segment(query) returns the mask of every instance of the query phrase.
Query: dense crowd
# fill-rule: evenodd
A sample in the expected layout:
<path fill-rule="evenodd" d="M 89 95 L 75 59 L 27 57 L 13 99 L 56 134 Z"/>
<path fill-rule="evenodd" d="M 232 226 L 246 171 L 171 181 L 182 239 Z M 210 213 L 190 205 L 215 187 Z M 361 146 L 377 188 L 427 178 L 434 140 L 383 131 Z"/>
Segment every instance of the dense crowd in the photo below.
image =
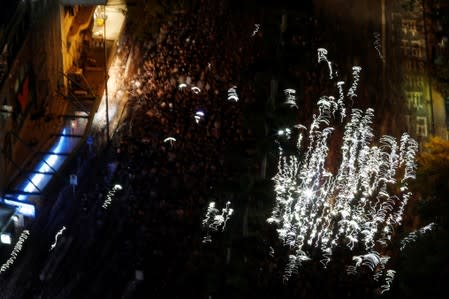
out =
<path fill-rule="evenodd" d="M 115 180 L 126 186 L 126 192 L 114 203 L 115 219 L 120 219 L 118 224 L 106 224 L 107 228 L 117 227 L 117 234 L 123 237 L 123 245 L 112 261 L 116 273 L 110 275 L 122 283 L 130 279 L 135 269 L 145 269 L 145 282 L 138 287 L 141 294 L 157 297 L 167 296 L 185 298 L 203 296 L 220 297 L 230 293 L 242 295 L 252 288 L 238 289 L 249 283 L 266 292 L 258 291 L 253 292 L 270 297 L 300 294 L 306 297 L 318 293 L 331 298 L 330 289 L 320 289 L 316 283 L 324 279 L 330 288 L 337 286 L 335 295 L 346 290 L 348 280 L 325 274 L 314 264 L 304 270 L 289 286 L 281 286 L 283 267 L 286 263 L 284 252 L 270 258 L 267 253 L 268 244 L 276 244 L 276 236 L 267 235 L 268 240 L 261 244 L 256 240 L 246 239 L 241 245 L 233 244 L 234 251 L 242 246 L 245 266 L 237 270 L 228 264 L 225 251 L 229 244 L 221 238 L 213 239 L 212 244 L 202 243 L 206 232 L 201 223 L 209 202 L 216 201 L 220 209 L 228 199 L 239 197 L 237 185 L 241 176 L 250 170 L 229 160 L 229 151 L 245 157 L 245 151 L 250 148 L 251 131 L 243 125 L 243 108 L 255 103 L 254 78 L 247 71 L 263 52 L 254 50 L 258 35 L 252 36 L 255 20 L 237 20 L 221 0 L 211 5 L 199 5 L 189 13 L 176 15 L 163 25 L 159 34 L 140 43 L 138 54 L 141 62 L 129 84 L 128 110 L 116 149 L 118 164 Z M 313 102 L 318 98 L 327 79 L 327 71 L 309 70 L 290 73 L 292 82 L 299 80 L 305 88 L 301 94 L 303 102 Z M 290 38 L 285 45 L 286 50 L 299 51 L 316 64 L 316 49 L 322 42 L 319 35 L 313 36 L 304 28 Z M 317 19 L 301 16 L 298 20 L 313 32 L 318 31 Z M 228 90 L 236 85 L 239 101 L 227 100 Z M 239 283 L 237 273 L 246 275 Z M 299 66 L 306 61 L 295 61 Z M 234 206 L 239 205 L 238 201 L 232 201 Z M 310 109 L 315 105 L 303 105 Z M 203 113 L 198 119 L 197 112 Z"/>
<path fill-rule="evenodd" d="M 71 263 L 70 268 L 80 269 L 78 285 L 91 285 L 96 287 L 77 288 L 72 296 L 111 298 L 207 298 L 240 297 L 285 298 L 290 296 L 336 298 L 346 295 L 352 280 L 336 274 L 342 266 L 338 263 L 330 264 L 328 271 L 323 271 L 320 264 L 311 263 L 282 286 L 282 276 L 289 250 L 279 244 L 273 228 L 264 223 L 271 207 L 265 205 L 262 226 L 250 229 L 254 235 L 248 236 L 230 220 L 227 231 L 212 235 L 212 243 L 203 243 L 206 232 L 202 222 L 209 202 L 215 201 L 220 210 L 229 199 L 236 212 L 235 223 L 243 227 L 244 209 L 263 205 L 261 198 L 248 204 L 248 194 L 244 194 L 245 175 L 256 176 L 260 161 L 252 160 L 247 153 L 255 150 L 253 133 L 244 122 L 249 107 L 264 106 L 268 100 L 256 98 L 255 74 L 258 70 L 270 76 L 280 70 L 280 95 L 283 88 L 295 88 L 298 92 L 299 117 L 309 119 L 316 100 L 321 94 L 328 79 L 327 70 L 316 68 L 316 48 L 324 46 L 318 21 L 307 12 L 288 23 L 292 25 L 284 35 L 272 34 L 268 38 L 269 25 L 254 33 L 256 23 L 262 23 L 263 17 L 252 14 L 239 15 L 228 1 L 196 1 L 192 9 L 172 15 L 161 27 L 160 32 L 142 41 L 132 40 L 130 33 L 118 54 L 126 56 L 130 52 L 138 63 L 127 85 L 128 102 L 123 124 L 115 135 L 112 159 L 108 167 L 88 176 L 89 185 L 82 197 L 85 218 L 81 219 L 79 231 L 86 243 L 80 253 L 71 253 L 80 263 Z M 102 207 L 108 193 L 115 184 L 121 184 L 124 189 L 114 195 L 107 210 Z M 367 297 L 368 289 L 353 289 L 352 297 Z M 135 283 L 135 270 L 143 270 L 144 282 Z M 228 99 L 228 90 L 235 87 L 239 100 Z M 268 40 L 273 36 L 281 39 L 283 53 L 277 53 L 278 40 Z M 264 98 L 269 96 L 269 83 L 261 87 Z M 275 247 L 276 253 L 269 255 L 269 246 Z M 264 113 L 264 107 L 253 113 Z M 89 203 L 96 207 L 88 209 Z"/>
<path fill-rule="evenodd" d="M 200 225 L 209 201 L 216 201 L 220 205 L 233 196 L 234 190 L 222 190 L 227 180 L 238 180 L 242 166 L 227 163 L 228 152 L 245 153 L 245 142 L 251 133 L 243 127 L 242 107 L 254 102 L 254 91 L 248 77 L 242 78 L 242 71 L 256 59 L 251 52 L 251 36 L 253 25 L 243 23 L 233 24 L 234 19 L 223 2 L 219 1 L 211 5 L 200 5 L 190 13 L 176 15 L 161 27 L 161 32 L 152 39 L 142 42 L 139 53 L 141 64 L 129 85 L 128 113 L 117 150 L 118 167 L 116 180 L 127 184 L 129 191 L 121 202 L 121 217 L 128 219 L 121 229 L 123 234 L 129 238 L 128 251 L 138 253 L 130 258 L 140 264 L 129 266 L 145 268 L 145 292 L 158 296 L 180 291 L 170 289 L 174 282 L 190 293 L 187 297 L 195 296 L 208 273 L 200 273 L 202 242 L 205 232 Z M 235 86 L 239 100 L 228 100 L 228 90 Z M 247 30 L 238 31 L 239 26 L 247 25 Z M 196 112 L 202 112 L 201 117 L 195 118 Z"/>

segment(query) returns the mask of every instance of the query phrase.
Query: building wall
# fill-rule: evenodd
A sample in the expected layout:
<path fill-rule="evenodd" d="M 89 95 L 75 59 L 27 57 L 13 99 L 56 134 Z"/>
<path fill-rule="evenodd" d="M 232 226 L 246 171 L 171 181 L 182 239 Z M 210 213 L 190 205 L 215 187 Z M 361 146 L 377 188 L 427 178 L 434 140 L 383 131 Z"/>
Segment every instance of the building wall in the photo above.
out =
<path fill-rule="evenodd" d="M 390 47 L 391 51 L 390 63 L 401 69 L 402 73 L 402 83 L 401 87 L 406 105 L 406 111 L 404 114 L 407 124 L 408 130 L 414 137 L 423 142 L 429 137 L 433 135 L 437 135 L 443 138 L 447 139 L 446 117 L 442 98 L 433 87 L 431 79 L 429 75 L 431 61 L 430 61 L 428 48 L 429 42 L 428 24 L 424 22 L 424 17 L 422 1 L 416 1 L 414 6 L 410 7 L 405 6 L 406 0 L 398 0 L 389 2 L 388 13 L 389 22 L 388 22 L 391 41 Z"/>
<path fill-rule="evenodd" d="M 12 178 L 18 177 L 21 170 L 29 171 L 42 156 L 36 153 L 46 151 L 62 128 L 64 122 L 60 116 L 66 113 L 69 104 L 66 99 L 68 83 L 66 77 L 67 73 L 76 67 L 83 44 L 82 33 L 89 25 L 91 21 L 94 7 L 63 7 L 59 0 L 47 0 L 39 1 L 29 0 L 24 2 L 27 8 L 25 15 L 28 19 L 29 28 L 25 30 L 23 25 L 15 25 L 18 32 L 23 32 L 21 47 L 15 49 L 14 58 L 7 71 L 7 80 L 0 86 L 1 106 L 6 99 L 5 103 L 14 107 L 13 113 L 0 115 L 0 145 L 6 154 L 0 154 L 0 195 L 11 182 Z M 23 94 L 27 90 L 28 97 L 25 101 Z M 11 37 L 11 40 L 17 41 L 17 37 Z M 16 23 L 18 19 L 13 18 Z"/>
<path fill-rule="evenodd" d="M 28 33 L 31 24 L 30 13 L 31 7 L 29 1 L 24 1 L 19 4 L 8 24 L 4 24 L 2 37 L 0 42 L 2 66 L 2 72 L 0 78 L 0 108 L 5 112 L 0 112 L 0 192 L 5 184 L 11 168 L 11 160 L 15 154 L 13 154 L 15 142 L 9 133 L 13 128 L 20 128 L 23 124 L 25 116 L 29 112 L 34 101 L 34 90 L 31 63 L 30 39 Z"/>

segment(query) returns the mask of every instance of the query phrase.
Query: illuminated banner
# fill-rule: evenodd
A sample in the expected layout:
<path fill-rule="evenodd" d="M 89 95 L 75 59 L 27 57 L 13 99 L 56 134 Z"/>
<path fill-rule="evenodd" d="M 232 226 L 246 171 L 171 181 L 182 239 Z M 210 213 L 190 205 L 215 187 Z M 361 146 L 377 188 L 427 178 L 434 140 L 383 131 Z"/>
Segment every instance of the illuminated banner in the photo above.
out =
<path fill-rule="evenodd" d="M 108 0 L 60 0 L 60 3 L 63 5 L 105 5 L 107 1 Z"/>

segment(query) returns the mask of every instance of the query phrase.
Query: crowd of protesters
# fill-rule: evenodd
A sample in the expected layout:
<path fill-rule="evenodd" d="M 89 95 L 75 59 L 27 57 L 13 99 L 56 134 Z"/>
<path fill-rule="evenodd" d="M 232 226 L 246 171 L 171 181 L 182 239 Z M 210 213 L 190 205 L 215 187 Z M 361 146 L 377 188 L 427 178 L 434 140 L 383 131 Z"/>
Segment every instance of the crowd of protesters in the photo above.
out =
<path fill-rule="evenodd" d="M 208 273 L 200 273 L 202 243 L 205 232 L 201 222 L 210 201 L 216 201 L 219 210 L 236 190 L 222 190 L 228 180 L 238 180 L 242 166 L 226 163 L 229 152 L 245 154 L 244 143 L 252 133 L 243 127 L 242 107 L 255 101 L 254 88 L 249 82 L 252 78 L 243 77 L 242 71 L 256 59 L 252 52 L 253 24 L 236 20 L 222 0 L 206 5 L 199 5 L 189 13 L 177 14 L 161 27 L 161 32 L 153 38 L 142 42 L 139 49 L 140 66 L 129 83 L 128 110 L 122 129 L 119 133 L 121 140 L 117 143 L 116 156 L 119 163 L 115 180 L 127 186 L 127 193 L 116 204 L 121 216 L 126 218 L 118 233 L 126 236 L 129 252 L 136 252 L 129 257 L 138 264 L 129 263 L 130 268 L 145 268 L 146 292 L 158 296 L 180 292 L 170 288 L 174 283 L 183 286 L 184 291 L 193 293 L 185 297 L 195 296 Z M 238 98 L 228 98 L 229 88 L 235 88 Z M 245 24 L 246 30 L 237 30 Z"/>
<path fill-rule="evenodd" d="M 123 284 L 129 279 L 135 269 L 145 269 L 145 283 L 140 286 L 141 293 L 156 297 L 171 296 L 175 299 L 182 291 L 184 297 L 206 296 L 219 297 L 224 294 L 245 294 L 245 289 L 226 289 L 233 285 L 238 288 L 249 282 L 264 290 L 274 285 L 272 296 L 278 291 L 286 295 L 294 293 L 306 296 L 317 292 L 315 282 L 320 280 L 318 269 L 310 269 L 303 272 L 317 276 L 312 279 L 303 275 L 299 278 L 303 283 L 297 290 L 294 282 L 291 287 L 280 288 L 284 262 L 281 258 L 268 257 L 266 253 L 255 260 L 252 251 L 244 260 L 248 269 L 239 269 L 248 276 L 232 284 L 228 275 L 236 275 L 237 271 L 229 268 L 225 252 L 226 241 L 212 239 L 213 244 L 204 244 L 205 229 L 201 224 L 209 202 L 216 201 L 219 209 L 240 190 L 222 187 L 231 181 L 239 183 L 239 177 L 249 170 L 228 160 L 230 151 L 244 156 L 252 133 L 243 124 L 243 108 L 256 102 L 253 80 L 246 71 L 263 52 L 254 50 L 263 32 L 253 32 L 256 20 L 236 18 L 221 1 L 207 5 L 200 5 L 187 13 L 175 15 L 162 26 L 159 34 L 140 43 L 138 54 L 141 62 L 136 70 L 136 75 L 129 80 L 127 114 L 118 136 L 115 153 L 118 165 L 114 181 L 124 185 L 126 189 L 111 206 L 117 223 L 99 221 L 99 226 L 115 227 L 124 244 L 113 258 L 114 270 L 109 275 Z M 293 74 L 294 80 L 302 78 L 303 85 L 312 86 L 317 90 L 305 90 L 303 100 L 318 96 L 320 85 L 328 73 L 308 71 Z M 295 46 L 315 60 L 315 48 L 321 41 L 318 37 L 302 36 L 306 43 L 301 42 L 301 35 L 296 34 L 288 41 L 286 48 Z M 316 18 L 300 18 L 312 32 L 318 31 Z M 228 89 L 236 87 L 238 100 L 228 98 Z M 329 276 L 328 285 L 341 285 L 334 276 Z M 323 295 L 328 296 L 328 290 L 323 290 Z"/>
<path fill-rule="evenodd" d="M 227 1 L 197 1 L 195 6 L 183 13 L 175 14 L 162 25 L 159 33 L 143 41 L 128 40 L 120 54 L 132 52 L 138 62 L 134 75 L 128 82 L 128 103 L 123 123 L 115 137 L 112 158 L 109 168 L 92 177 L 88 190 L 82 200 L 95 203 L 93 208 L 80 207 L 88 214 L 83 229 L 87 230 L 84 260 L 78 265 L 72 266 L 82 269 L 79 285 L 92 284 L 94 288 L 76 290 L 80 296 L 91 297 L 114 298 L 131 290 L 136 270 L 143 270 L 144 280 L 129 298 L 192 298 L 251 297 L 280 298 L 294 294 L 306 298 L 316 294 L 324 298 L 337 297 L 340 291 L 346 290 L 348 281 L 341 276 L 334 275 L 337 270 L 325 273 L 314 264 L 293 277 L 284 287 L 281 283 L 288 250 L 269 256 L 269 244 L 276 244 L 277 238 L 271 230 L 261 242 L 260 238 L 242 237 L 242 244 L 232 244 L 214 233 L 211 243 L 203 243 L 207 230 L 201 225 L 209 202 L 215 201 L 219 210 L 231 199 L 233 208 L 245 206 L 245 199 L 239 203 L 241 177 L 258 167 L 250 164 L 247 153 L 254 147 L 252 132 L 244 124 L 244 109 L 256 104 L 253 69 L 257 66 L 271 72 L 269 65 L 260 67 L 260 62 L 280 63 L 263 50 L 264 26 L 256 33 L 257 16 L 240 18 Z M 289 80 L 303 87 L 299 101 L 313 103 L 322 91 L 320 83 L 326 81 L 327 71 L 296 67 L 310 61 L 316 62 L 316 48 L 322 46 L 317 18 L 302 16 L 296 20 L 303 28 L 293 28 L 285 37 L 283 64 Z M 114 195 L 108 208 L 103 208 L 104 201 L 115 184 L 120 184 L 124 189 Z M 303 56 L 302 61 L 289 61 L 289 50 L 293 51 L 292 56 Z M 228 90 L 235 87 L 238 98 L 228 98 Z M 302 105 L 302 116 L 311 117 L 304 109 L 315 105 Z M 234 251 L 241 250 L 238 263 L 228 261 L 237 257 Z M 258 99 L 258 104 L 264 105 L 267 101 Z"/>

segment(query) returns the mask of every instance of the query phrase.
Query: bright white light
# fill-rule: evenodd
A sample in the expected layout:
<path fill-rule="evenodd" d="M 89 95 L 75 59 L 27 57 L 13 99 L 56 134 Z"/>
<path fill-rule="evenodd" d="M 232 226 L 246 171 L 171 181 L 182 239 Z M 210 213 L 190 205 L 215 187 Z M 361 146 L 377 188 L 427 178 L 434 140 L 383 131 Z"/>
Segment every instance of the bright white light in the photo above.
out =
<path fill-rule="evenodd" d="M 108 71 L 108 79 L 107 83 L 108 93 L 108 113 L 110 129 L 110 133 L 114 131 L 114 127 L 117 123 L 117 117 L 124 106 L 128 98 L 124 93 L 123 90 L 130 89 L 131 94 L 142 94 L 142 86 L 145 85 L 145 81 L 133 81 L 129 84 L 124 81 L 127 71 L 127 65 L 132 64 L 132 55 L 127 58 L 129 59 L 122 59 L 126 57 L 120 55 L 116 55 Z M 100 104 L 92 122 L 93 127 L 99 129 L 104 129 L 108 122 L 106 119 L 106 94 L 104 90 L 103 93 Z"/>
<path fill-rule="evenodd" d="M 164 142 L 176 141 L 177 140 L 173 137 L 168 137 L 164 139 Z"/>
<path fill-rule="evenodd" d="M 4 203 L 8 205 L 17 207 L 17 208 L 16 212 L 22 215 L 32 217 L 34 218 L 35 216 L 35 207 L 34 205 L 23 202 L 13 200 L 5 199 L 4 198 Z"/>
<path fill-rule="evenodd" d="M 356 96 L 356 92 L 355 94 L 360 78 L 360 75 L 361 67 L 357 66 L 354 66 L 353 69 L 353 83 L 350 89 L 349 90 L 347 95 L 352 98 L 352 97 Z"/>
<path fill-rule="evenodd" d="M 236 89 L 238 88 L 235 86 L 234 86 L 229 89 L 228 90 L 228 98 L 226 99 L 231 100 L 236 102 L 240 101 L 239 100 Z"/>
<path fill-rule="evenodd" d="M 180 83 L 178 86 L 178 88 L 182 90 L 183 89 L 187 87 L 187 84 L 183 83 Z"/>
<path fill-rule="evenodd" d="M 372 128 L 374 110 L 369 108 L 364 111 L 356 108 L 346 114 L 344 103 L 343 82 L 337 82 L 340 97 L 336 100 L 333 96 L 322 96 L 317 103 L 318 109 L 308 129 L 299 131 L 296 155 L 286 155 L 280 145 L 279 150 L 278 173 L 273 177 L 276 200 L 271 216 L 266 221 L 276 226 L 279 238 L 290 250 L 289 260 L 285 269 L 284 279 L 288 279 L 302 263 L 310 259 L 308 252 L 321 252 L 321 262 L 325 268 L 337 247 L 345 247 L 352 251 L 355 265 L 347 268 L 348 274 L 356 274 L 358 268 L 363 266 L 373 271 L 379 268 L 385 269 L 385 264 L 388 258 L 379 253 L 390 241 L 395 227 L 401 224 L 403 211 L 411 194 L 408 188 L 409 181 L 414 179 L 416 168 L 415 157 L 418 151 L 418 143 L 405 132 L 399 140 L 387 135 L 375 140 Z M 340 158 L 329 156 L 332 133 L 336 130 L 333 125 L 337 111 L 344 126 L 341 140 L 332 139 L 332 144 L 340 144 Z M 348 95 L 352 98 L 355 92 L 361 68 L 356 66 L 353 70 L 354 83 Z M 334 173 L 327 169 L 329 159 L 339 162 Z M 327 50 L 319 49 L 319 61 L 326 59 Z M 399 189 L 399 193 L 392 193 Z M 299 124 L 298 128 L 305 127 Z"/>
<path fill-rule="evenodd" d="M 192 87 L 191 88 L 192 92 L 196 93 L 194 94 L 198 94 L 202 91 L 201 90 L 199 87 L 194 86 Z"/>
<path fill-rule="evenodd" d="M 259 30 L 260 28 L 260 24 L 255 24 L 255 28 L 252 34 L 253 38 Z"/>
<path fill-rule="evenodd" d="M 58 239 L 62 234 L 66 228 L 64 225 L 57 233 L 55 236 L 55 238 L 54 242 L 51 246 L 50 251 L 53 250 L 57 243 Z"/>
<path fill-rule="evenodd" d="M 323 61 L 327 62 L 329 70 L 329 78 L 331 79 L 333 78 L 333 74 L 332 67 L 331 63 L 327 58 L 328 51 L 324 48 L 319 48 L 317 49 L 318 55 L 318 62 L 319 64 L 322 60 Z"/>
<path fill-rule="evenodd" d="M 423 227 L 416 231 L 414 231 L 408 234 L 406 237 L 401 240 L 400 245 L 401 245 L 400 248 L 401 252 L 408 244 L 415 242 L 418 237 L 421 236 L 429 231 L 433 230 L 432 229 L 435 225 L 435 223 L 431 223 Z"/>
<path fill-rule="evenodd" d="M 194 116 L 194 118 L 197 124 L 198 123 L 203 119 L 204 119 L 205 113 L 202 111 L 200 110 L 196 112 Z"/>
<path fill-rule="evenodd" d="M 10 234 L 8 233 L 1 233 L 0 238 L 0 242 L 4 244 L 10 245 L 12 243 L 12 239 Z"/>
<path fill-rule="evenodd" d="M 291 107 L 299 108 L 298 107 L 296 103 L 296 90 L 294 89 L 284 89 L 284 93 L 286 96 L 286 101 L 283 103 Z"/>
<path fill-rule="evenodd" d="M 211 235 L 210 236 L 211 231 L 218 231 L 221 227 L 221 231 L 224 231 L 227 222 L 232 214 L 234 210 L 230 207 L 231 203 L 228 201 L 226 204 L 225 208 L 223 208 L 221 214 L 219 214 L 219 210 L 214 206 L 216 206 L 215 202 L 210 202 L 207 209 L 205 217 L 202 222 L 203 227 L 206 229 L 206 234 L 203 239 L 203 243 L 212 242 Z"/>
<path fill-rule="evenodd" d="M 305 199 L 312 199 L 313 195 L 313 190 L 311 189 L 307 189 L 306 191 L 305 189 L 304 195 Z"/>
<path fill-rule="evenodd" d="M 117 191 L 122 190 L 122 186 L 119 184 L 115 184 L 108 193 L 107 192 L 106 198 L 102 205 L 103 208 L 105 209 L 109 208 L 108 207 L 111 203 L 114 198 L 115 198 L 116 194 Z"/>
<path fill-rule="evenodd" d="M 28 237 L 30 232 L 28 230 L 24 230 L 21 234 L 10 255 L 10 257 L 0 268 L 0 273 L 7 271 L 14 262 L 18 255 L 22 249 L 24 243 Z"/>
<path fill-rule="evenodd" d="M 381 286 L 381 294 L 390 290 L 391 284 L 394 279 L 395 275 L 396 272 L 393 270 L 387 270 L 387 272 L 385 280 L 385 284 Z"/>

